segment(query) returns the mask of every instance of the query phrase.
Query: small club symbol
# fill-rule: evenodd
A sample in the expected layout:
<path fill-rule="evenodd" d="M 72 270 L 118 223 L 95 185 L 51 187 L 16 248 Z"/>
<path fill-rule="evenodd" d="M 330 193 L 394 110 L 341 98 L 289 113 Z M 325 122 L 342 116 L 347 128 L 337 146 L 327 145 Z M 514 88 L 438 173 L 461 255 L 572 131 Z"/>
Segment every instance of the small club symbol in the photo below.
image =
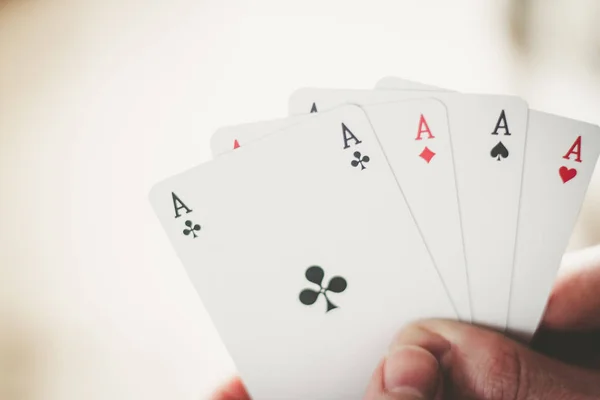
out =
<path fill-rule="evenodd" d="M 340 293 L 345 291 L 347 287 L 347 283 L 344 278 L 337 276 L 331 278 L 327 287 L 325 288 L 321 285 L 324 277 L 324 272 L 322 268 L 318 266 L 311 266 L 306 271 L 305 275 L 307 280 L 318 285 L 320 290 L 304 289 L 299 296 L 300 302 L 306 305 L 312 305 L 317 301 L 318 297 L 322 294 L 326 300 L 327 304 L 327 308 L 326 313 L 338 307 L 332 303 L 327 296 L 327 292 Z"/>
<path fill-rule="evenodd" d="M 370 157 L 366 155 L 362 157 L 361 152 L 357 151 L 353 154 L 356 159 L 351 161 L 351 165 L 356 168 L 359 164 L 361 166 L 361 170 L 367 169 L 366 168 L 364 164 L 364 163 L 368 163 L 370 161 Z"/>
<path fill-rule="evenodd" d="M 193 238 L 197 237 L 196 231 L 200 231 L 201 227 L 199 224 L 195 224 L 190 220 L 186 220 L 185 225 L 189 228 L 184 229 L 183 231 L 184 235 L 188 236 L 193 233 Z"/>

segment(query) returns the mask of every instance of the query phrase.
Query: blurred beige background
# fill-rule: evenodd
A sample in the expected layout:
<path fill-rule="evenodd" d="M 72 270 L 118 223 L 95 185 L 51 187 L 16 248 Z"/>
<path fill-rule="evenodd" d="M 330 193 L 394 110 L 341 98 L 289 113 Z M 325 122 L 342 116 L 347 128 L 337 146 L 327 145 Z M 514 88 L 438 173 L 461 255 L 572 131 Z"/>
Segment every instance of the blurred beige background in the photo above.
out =
<path fill-rule="evenodd" d="M 8 400 L 129 399 L 201 399 L 235 370 L 145 198 L 152 183 L 209 159 L 209 137 L 218 126 L 285 116 L 288 94 L 302 86 L 370 88 L 382 76 L 393 75 L 463 91 L 520 94 L 535 108 L 600 124 L 600 3 L 592 0 L 452 0 L 373 0 L 366 2 L 307 0 L 298 3 L 278 0 L 230 1 L 204 0 L 138 1 L 68 1 L 0 0 L 0 398 Z M 570 247 L 574 248 L 600 242 L 600 173 L 596 174 Z"/>

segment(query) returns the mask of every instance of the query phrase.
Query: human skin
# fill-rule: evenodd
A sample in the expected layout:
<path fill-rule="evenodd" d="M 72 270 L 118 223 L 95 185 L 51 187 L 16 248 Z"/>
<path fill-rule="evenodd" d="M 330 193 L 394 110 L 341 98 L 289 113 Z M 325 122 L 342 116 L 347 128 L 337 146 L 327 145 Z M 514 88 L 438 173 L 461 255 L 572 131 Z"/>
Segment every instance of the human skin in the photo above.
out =
<path fill-rule="evenodd" d="M 437 400 L 456 399 L 489 400 L 534 400 L 538 399 L 575 400 L 600 399 L 600 246 L 567 255 L 564 260 L 567 272 L 559 277 L 554 287 L 539 331 L 529 348 L 495 332 L 459 322 L 440 320 L 421 321 L 407 326 L 392 341 L 387 355 L 375 370 L 365 396 L 364 400 Z M 241 381 L 235 378 L 216 392 L 211 400 L 251 400 Z"/>

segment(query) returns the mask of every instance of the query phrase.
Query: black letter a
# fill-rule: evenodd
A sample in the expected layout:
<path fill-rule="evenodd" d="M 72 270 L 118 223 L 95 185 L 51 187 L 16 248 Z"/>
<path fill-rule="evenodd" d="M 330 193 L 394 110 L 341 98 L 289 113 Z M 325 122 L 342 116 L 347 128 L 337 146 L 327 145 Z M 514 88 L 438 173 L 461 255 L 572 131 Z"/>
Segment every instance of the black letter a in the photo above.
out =
<path fill-rule="evenodd" d="M 193 211 L 184 204 L 174 192 L 172 192 L 173 206 L 174 204 L 175 214 L 175 218 L 176 218 L 180 217 L 179 210 L 184 209 L 185 209 L 187 214 Z"/>
<path fill-rule="evenodd" d="M 342 124 L 343 133 L 344 145 L 344 149 L 346 149 L 350 147 L 351 146 L 347 143 L 351 140 L 355 140 L 355 145 L 362 143 L 348 128 L 343 122 Z"/>
<path fill-rule="evenodd" d="M 504 129 L 505 131 L 504 135 L 510 135 L 508 124 L 506 119 L 505 110 L 502 110 L 502 111 L 492 135 L 498 135 L 498 130 L 500 129 Z"/>

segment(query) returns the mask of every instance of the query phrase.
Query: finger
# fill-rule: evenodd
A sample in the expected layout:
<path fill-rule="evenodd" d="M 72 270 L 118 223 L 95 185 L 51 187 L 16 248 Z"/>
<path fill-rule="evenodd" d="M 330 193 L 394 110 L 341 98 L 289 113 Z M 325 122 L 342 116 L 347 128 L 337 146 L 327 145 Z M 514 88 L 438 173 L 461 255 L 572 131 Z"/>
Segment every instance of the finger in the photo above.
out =
<path fill-rule="evenodd" d="M 566 271 L 558 278 L 548 302 L 542 325 L 543 329 L 558 330 L 591 330 L 600 329 L 600 297 L 598 293 L 600 286 L 600 245 L 595 247 L 565 255 L 563 263 Z"/>
<path fill-rule="evenodd" d="M 539 354 L 495 332 L 451 321 L 434 320 L 412 325 L 401 332 L 396 340 L 396 347 L 417 346 L 429 352 L 439 361 L 444 379 L 443 398 L 452 398 L 488 400 L 512 400 L 562 398 L 595 398 L 600 396 L 600 374 L 580 368 L 566 365 Z"/>
<path fill-rule="evenodd" d="M 436 400 L 441 399 L 441 381 L 440 364 L 432 353 L 416 345 L 404 345 L 393 343 L 390 347 L 389 353 L 376 370 L 373 375 L 364 400 Z"/>
<path fill-rule="evenodd" d="M 226 384 L 219 388 L 215 394 L 211 398 L 211 400 L 251 400 L 243 384 L 239 378 L 234 378 Z"/>

